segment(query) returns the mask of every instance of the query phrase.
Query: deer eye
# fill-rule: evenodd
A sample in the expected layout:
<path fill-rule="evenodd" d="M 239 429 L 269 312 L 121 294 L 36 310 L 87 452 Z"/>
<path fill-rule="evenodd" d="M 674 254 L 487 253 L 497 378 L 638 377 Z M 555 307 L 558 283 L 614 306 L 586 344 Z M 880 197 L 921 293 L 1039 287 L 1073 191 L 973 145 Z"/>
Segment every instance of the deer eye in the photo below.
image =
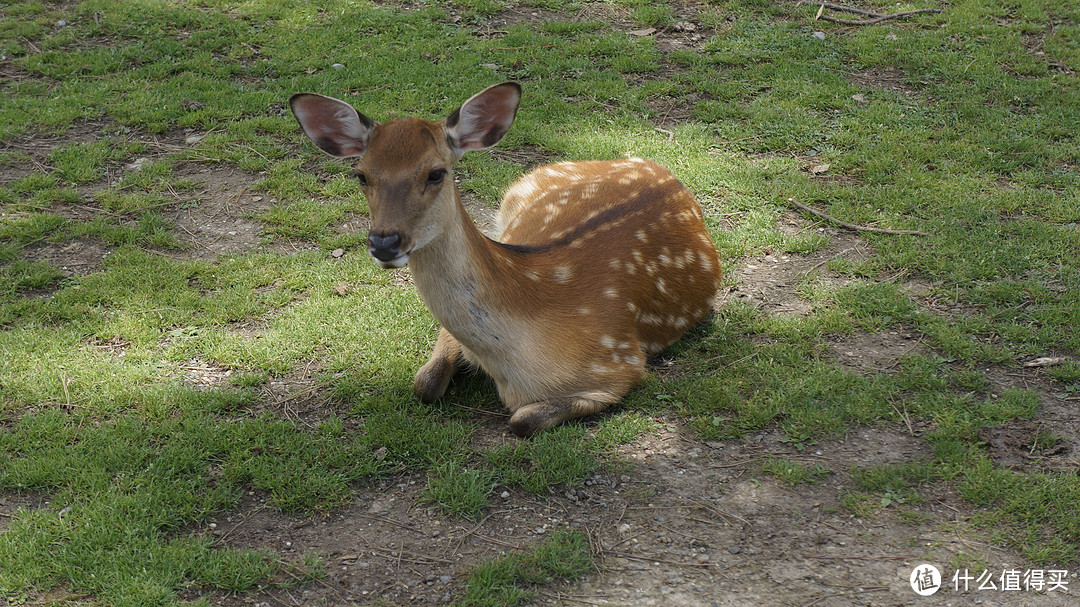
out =
<path fill-rule="evenodd" d="M 427 177 L 427 184 L 437 184 L 442 183 L 447 173 L 446 169 L 439 169 L 430 172 Z"/>
<path fill-rule="evenodd" d="M 361 186 L 367 186 L 368 184 L 367 175 L 362 172 L 358 172 L 353 175 L 357 179 Z"/>

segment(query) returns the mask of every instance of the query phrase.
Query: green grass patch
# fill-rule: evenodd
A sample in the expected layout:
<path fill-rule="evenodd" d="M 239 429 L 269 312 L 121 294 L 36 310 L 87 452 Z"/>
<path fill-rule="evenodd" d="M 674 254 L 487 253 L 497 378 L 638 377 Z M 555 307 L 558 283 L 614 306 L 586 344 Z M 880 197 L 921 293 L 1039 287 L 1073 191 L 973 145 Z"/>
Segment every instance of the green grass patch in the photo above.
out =
<path fill-rule="evenodd" d="M 531 550 L 511 553 L 507 556 L 484 563 L 471 574 L 462 593 L 452 604 L 456 607 L 510 607 L 523 604 L 534 596 L 536 586 L 542 585 L 557 579 L 573 579 L 590 572 L 593 568 L 588 539 L 578 530 L 559 530 L 552 533 Z"/>
<path fill-rule="evenodd" d="M 783 482 L 790 485 L 809 484 L 814 484 L 833 472 L 820 464 L 809 465 L 783 458 L 767 458 L 762 465 L 762 472 L 774 476 Z"/>

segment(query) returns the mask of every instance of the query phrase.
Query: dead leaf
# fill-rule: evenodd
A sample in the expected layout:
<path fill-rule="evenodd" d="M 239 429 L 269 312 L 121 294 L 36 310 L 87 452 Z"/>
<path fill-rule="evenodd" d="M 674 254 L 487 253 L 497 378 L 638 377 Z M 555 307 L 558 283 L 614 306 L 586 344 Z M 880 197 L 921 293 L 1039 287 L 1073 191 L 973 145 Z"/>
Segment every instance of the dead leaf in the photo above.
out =
<path fill-rule="evenodd" d="M 658 31 L 654 28 L 646 28 L 648 29 L 635 30 L 629 31 L 629 34 L 634 36 L 643 37 L 650 36 Z"/>
<path fill-rule="evenodd" d="M 1041 357 L 1023 364 L 1024 367 L 1048 367 L 1063 364 L 1069 360 L 1065 357 Z"/>
<path fill-rule="evenodd" d="M 811 173 L 816 175 L 824 173 L 828 171 L 831 165 L 829 164 L 819 164 L 821 165 L 816 165 L 811 168 Z"/>
<path fill-rule="evenodd" d="M 340 282 L 334 285 L 333 290 L 336 294 L 340 296 L 344 296 L 348 294 L 349 290 L 349 284 L 345 282 Z"/>

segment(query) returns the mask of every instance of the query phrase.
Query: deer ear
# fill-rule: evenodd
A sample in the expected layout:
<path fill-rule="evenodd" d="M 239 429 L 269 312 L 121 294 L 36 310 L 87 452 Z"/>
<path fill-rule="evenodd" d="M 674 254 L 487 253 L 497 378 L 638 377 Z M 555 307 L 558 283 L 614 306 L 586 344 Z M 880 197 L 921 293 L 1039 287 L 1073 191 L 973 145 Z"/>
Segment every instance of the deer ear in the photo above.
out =
<path fill-rule="evenodd" d="M 316 146 L 331 155 L 338 157 L 362 156 L 367 148 L 368 138 L 376 123 L 359 112 L 343 101 L 312 93 L 296 93 L 289 99 L 290 107 L 305 133 Z"/>
<path fill-rule="evenodd" d="M 453 112 L 445 121 L 446 132 L 452 145 L 461 153 L 468 151 L 485 149 L 493 146 L 504 137 L 513 123 L 521 96 L 521 86 L 515 82 L 506 82 L 490 87 L 468 99 L 461 107 Z"/>

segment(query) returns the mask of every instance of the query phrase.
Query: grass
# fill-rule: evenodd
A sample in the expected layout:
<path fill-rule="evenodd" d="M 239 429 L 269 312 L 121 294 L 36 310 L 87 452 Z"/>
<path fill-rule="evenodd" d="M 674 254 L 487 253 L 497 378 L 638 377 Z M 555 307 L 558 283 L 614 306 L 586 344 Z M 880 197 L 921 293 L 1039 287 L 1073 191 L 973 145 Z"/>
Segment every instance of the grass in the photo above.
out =
<path fill-rule="evenodd" d="M 888 507 L 911 519 L 925 493 L 952 486 L 978 513 L 977 521 L 1036 563 L 1075 563 L 1080 557 L 1080 480 L 1073 474 L 1001 470 L 987 458 L 977 428 L 1037 416 L 1043 403 L 1035 390 L 996 388 L 987 368 L 1010 368 L 1037 356 L 1062 355 L 1071 360 L 1046 370 L 1050 398 L 1075 399 L 1080 390 L 1080 144 L 1080 11 L 1048 0 L 961 0 L 939 13 L 871 27 L 842 28 L 811 20 L 815 9 L 751 0 L 702 4 L 693 19 L 703 39 L 681 50 L 623 29 L 663 28 L 686 18 L 671 4 L 647 0 L 608 1 L 582 22 L 579 3 L 426 2 L 414 11 L 362 0 L 321 3 L 86 1 L 71 5 L 9 0 L 0 19 L 0 141 L 0 326 L 0 491 L 43 497 L 49 505 L 15 512 L 0 539 L 0 597 L 63 586 L 105 604 L 173 605 L 186 587 L 239 593 L 310 580 L 322 571 L 316 559 L 286 562 L 272 553 L 222 549 L 189 529 L 255 490 L 284 512 L 337 509 L 359 486 L 400 469 L 428 475 L 426 499 L 452 516 L 480 518 L 496 486 L 541 495 L 619 462 L 619 447 L 656 428 L 659 415 L 681 418 L 699 440 L 736 440 L 772 425 L 794 449 L 807 448 L 861 425 L 923 420 L 933 458 L 906 467 L 860 470 L 841 495 L 849 510 L 868 517 Z M 791 197 L 854 223 L 928 232 L 928 238 L 865 233 L 866 259 L 830 261 L 843 286 L 809 275 L 793 287 L 814 306 L 807 316 L 779 316 L 733 301 L 666 354 L 677 373 L 651 374 L 614 414 L 558 428 L 529 441 L 475 448 L 475 408 L 501 409 L 486 382 L 459 382 L 441 404 L 423 407 L 411 397 L 411 377 L 433 343 L 436 327 L 417 296 L 365 261 L 362 236 L 339 228 L 367 213 L 367 204 L 341 164 L 308 146 L 284 105 L 291 92 L 309 90 L 346 98 L 372 117 L 442 116 L 482 87 L 511 77 L 525 82 L 526 97 L 517 123 L 499 149 L 555 160 L 645 155 L 669 166 L 697 194 L 728 270 L 751 254 L 810 254 L 830 244 L 816 229 L 789 236 L 776 228 Z M 249 214 L 268 246 L 207 259 L 194 254 L 175 222 L 178 209 L 209 202 L 193 167 L 242 171 L 273 205 Z M 457 604 L 514 604 L 544 580 L 587 572 L 587 541 L 572 533 L 479 569 Z M 917 334 L 920 345 L 889 370 L 857 374 L 838 366 L 826 346 L 839 337 L 896 330 Z M 312 367 L 326 414 L 312 426 L 264 415 L 264 385 Z M 491 205 L 522 169 L 505 155 L 476 154 L 459 163 L 462 188 Z M 109 251 L 98 267 L 75 275 L 37 253 L 88 241 Z M 473 33 L 507 7 L 553 15 L 545 24 L 508 23 L 497 38 Z M 829 471 L 778 458 L 762 468 L 788 484 L 815 482 Z M 232 372 L 230 381 L 199 390 L 186 378 L 192 360 Z M 914 296 L 909 277 L 930 286 Z"/>
<path fill-rule="evenodd" d="M 477 568 L 470 576 L 461 595 L 452 604 L 456 607 L 508 607 L 522 604 L 530 599 L 534 593 L 533 587 L 547 583 L 557 578 L 572 579 L 582 576 L 593 569 L 588 540 L 580 531 L 572 530 L 553 531 L 549 537 L 527 552 L 515 552 L 505 557 L 486 562 Z"/>

